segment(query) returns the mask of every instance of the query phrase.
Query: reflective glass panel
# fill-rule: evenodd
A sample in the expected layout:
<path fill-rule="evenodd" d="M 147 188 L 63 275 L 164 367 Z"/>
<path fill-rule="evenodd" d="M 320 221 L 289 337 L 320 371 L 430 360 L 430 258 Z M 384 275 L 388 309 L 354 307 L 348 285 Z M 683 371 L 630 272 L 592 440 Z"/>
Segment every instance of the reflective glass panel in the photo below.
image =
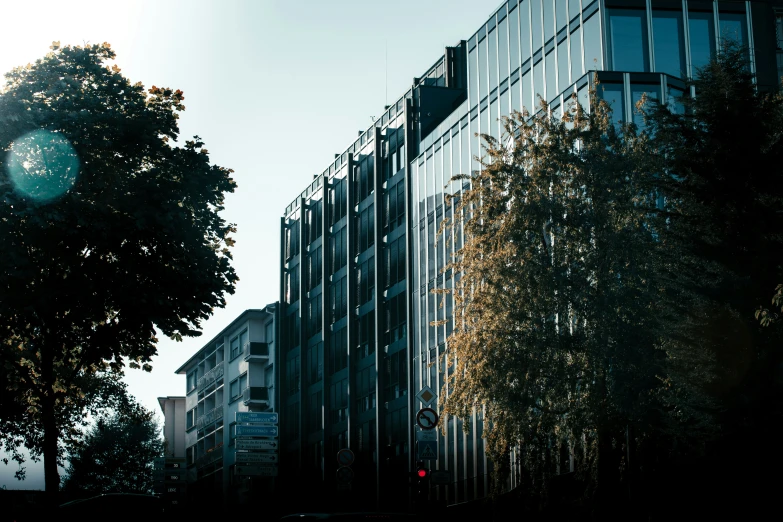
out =
<path fill-rule="evenodd" d="M 599 19 L 599 15 L 593 15 L 583 24 L 584 36 L 584 67 L 585 71 L 594 70 L 601 70 L 603 66 L 601 43 L 602 38 L 600 34 Z"/>
<path fill-rule="evenodd" d="M 641 129 L 644 127 L 644 119 L 640 109 L 640 102 L 645 94 L 648 101 L 646 103 L 643 107 L 649 110 L 652 106 L 652 101 L 660 99 L 659 93 L 660 89 L 660 85 L 650 84 L 631 84 L 631 96 L 633 119 L 632 117 L 633 122 Z"/>
<path fill-rule="evenodd" d="M 575 82 L 578 78 L 582 76 L 583 71 L 582 64 L 582 52 L 581 31 L 581 27 L 578 27 L 570 36 L 570 64 L 572 81 Z"/>
<path fill-rule="evenodd" d="M 625 121 L 624 113 L 623 92 L 623 84 L 615 84 L 605 83 L 599 87 L 602 97 L 612 109 L 612 114 L 611 119 L 618 128 L 620 123 Z"/>
<path fill-rule="evenodd" d="M 561 90 L 570 85 L 569 74 L 568 51 L 568 40 L 566 39 L 559 44 L 557 49 L 558 69 L 558 79 Z"/>
<path fill-rule="evenodd" d="M 547 102 L 549 101 L 558 94 L 557 85 L 556 71 L 555 54 L 556 56 L 555 49 L 545 56 L 546 68 L 546 83 L 545 90 L 546 94 L 545 98 Z"/>
<path fill-rule="evenodd" d="M 478 48 L 474 46 L 474 49 L 470 51 L 468 58 L 469 70 L 469 93 L 471 100 L 471 107 L 476 105 L 479 101 L 478 90 L 477 67 L 477 53 Z"/>
<path fill-rule="evenodd" d="M 569 0 L 569 19 L 573 19 L 574 18 L 580 13 L 581 9 L 580 0 Z"/>
<path fill-rule="evenodd" d="M 557 31 L 558 31 L 567 25 L 568 18 L 567 7 L 567 0 L 556 0 L 556 27 Z"/>
<path fill-rule="evenodd" d="M 646 22 L 645 10 L 609 9 L 608 14 L 608 22 L 609 26 L 608 33 L 609 57 L 612 70 L 628 72 L 644 72 L 649 71 Z"/>
<path fill-rule="evenodd" d="M 537 112 L 540 108 L 540 97 L 545 99 L 546 93 L 544 90 L 544 81 L 543 60 L 541 60 L 533 67 L 535 90 L 534 97 L 534 102 L 531 112 Z"/>
<path fill-rule="evenodd" d="M 507 78 L 509 74 L 509 65 L 508 61 L 509 57 L 508 29 L 507 24 L 508 17 L 498 24 L 497 35 L 498 33 L 498 58 L 499 78 L 499 82 L 501 82 Z"/>
<path fill-rule="evenodd" d="M 543 22 L 542 22 L 541 1 L 543 0 L 530 0 L 531 8 L 531 20 L 532 46 L 532 52 L 534 53 L 543 46 L 543 42 L 542 28 Z"/>
<path fill-rule="evenodd" d="M 715 35 L 713 17 L 712 12 L 689 12 L 690 54 L 691 75 L 695 75 L 698 68 L 702 67 L 708 63 L 715 51 Z"/>
<path fill-rule="evenodd" d="M 521 65 L 520 59 L 519 44 L 520 37 L 519 30 L 518 16 L 520 9 L 514 9 L 509 15 L 507 19 L 508 21 L 509 47 L 510 70 L 513 72 Z"/>
<path fill-rule="evenodd" d="M 544 41 L 547 42 L 554 36 L 554 27 L 555 23 L 554 16 L 554 0 L 543 0 L 544 26 Z"/>
<path fill-rule="evenodd" d="M 487 94 L 487 41 L 487 37 L 478 43 L 478 90 L 478 100 L 483 99 Z"/>
<path fill-rule="evenodd" d="M 732 40 L 742 45 L 747 45 L 747 27 L 746 18 L 744 13 L 725 13 L 721 12 L 719 15 L 720 25 L 720 37 L 722 41 Z"/>
<path fill-rule="evenodd" d="M 682 13 L 678 11 L 653 11 L 652 17 L 655 64 L 655 71 L 669 74 L 678 77 L 686 77 L 685 64 L 685 51 L 683 33 L 683 20 Z"/>
<path fill-rule="evenodd" d="M 530 14 L 529 10 L 531 1 L 527 0 L 525 2 L 520 4 L 519 10 L 520 24 L 520 36 L 521 58 L 521 64 L 531 57 L 531 35 Z"/>
<path fill-rule="evenodd" d="M 497 48 L 498 44 L 497 39 L 498 30 L 494 30 L 487 36 L 488 48 L 489 83 L 489 89 L 492 90 L 498 86 L 498 55 Z"/>

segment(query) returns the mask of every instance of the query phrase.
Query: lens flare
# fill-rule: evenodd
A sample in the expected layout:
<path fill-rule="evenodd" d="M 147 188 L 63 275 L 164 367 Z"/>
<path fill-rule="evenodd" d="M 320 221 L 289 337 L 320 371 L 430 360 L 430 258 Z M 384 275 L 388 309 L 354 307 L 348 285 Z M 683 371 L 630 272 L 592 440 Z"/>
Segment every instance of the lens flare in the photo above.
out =
<path fill-rule="evenodd" d="M 9 177 L 17 192 L 42 203 L 50 202 L 64 195 L 76 182 L 79 171 L 79 160 L 76 152 L 68 140 L 61 134 L 44 130 L 35 130 L 14 141 L 7 157 L 6 166 Z"/>

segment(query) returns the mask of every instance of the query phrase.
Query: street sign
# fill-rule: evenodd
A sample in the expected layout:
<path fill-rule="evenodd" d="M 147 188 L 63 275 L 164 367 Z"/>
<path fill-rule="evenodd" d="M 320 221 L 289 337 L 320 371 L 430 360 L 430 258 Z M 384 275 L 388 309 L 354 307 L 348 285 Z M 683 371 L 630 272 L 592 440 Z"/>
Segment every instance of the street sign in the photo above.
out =
<path fill-rule="evenodd" d="M 261 423 L 278 424 L 278 413 L 274 412 L 236 412 L 235 421 L 238 423 Z"/>
<path fill-rule="evenodd" d="M 439 418 L 437 412 L 431 408 L 423 408 L 417 412 L 416 417 L 416 422 L 421 429 L 425 430 L 431 430 L 437 427 L 438 422 Z"/>
<path fill-rule="evenodd" d="M 437 441 L 418 441 L 417 444 L 417 460 L 437 460 Z"/>
<path fill-rule="evenodd" d="M 349 449 L 345 448 L 338 451 L 337 456 L 337 462 L 339 466 L 348 466 L 352 465 L 355 459 L 354 453 Z"/>
<path fill-rule="evenodd" d="M 449 472 L 445 470 L 436 470 L 431 473 L 430 479 L 433 484 L 448 484 L 451 480 L 451 476 Z"/>
<path fill-rule="evenodd" d="M 430 406 L 437 398 L 437 394 L 428 386 L 426 385 L 414 396 L 422 403 L 424 407 Z"/>
<path fill-rule="evenodd" d="M 276 438 L 278 435 L 278 426 L 258 426 L 236 425 L 236 438 L 247 437 L 272 437 Z"/>
<path fill-rule="evenodd" d="M 272 462 L 278 462 L 278 455 L 274 453 L 262 453 L 250 452 L 246 453 L 240 452 L 236 452 L 236 463 L 249 463 Z"/>
<path fill-rule="evenodd" d="M 235 466 L 235 474 L 243 476 L 251 476 L 274 477 L 278 476 L 278 468 L 274 465 L 252 465 L 250 466 Z"/>
<path fill-rule="evenodd" d="M 266 450 L 277 451 L 279 444 L 277 440 L 259 439 L 235 439 L 235 450 Z"/>
<path fill-rule="evenodd" d="M 347 484 L 351 482 L 354 477 L 354 473 L 351 467 L 345 466 L 341 466 L 343 467 L 338 468 L 336 472 L 336 478 L 338 483 Z"/>
<path fill-rule="evenodd" d="M 438 441 L 438 435 L 436 430 L 422 430 L 415 433 L 417 441 Z"/>

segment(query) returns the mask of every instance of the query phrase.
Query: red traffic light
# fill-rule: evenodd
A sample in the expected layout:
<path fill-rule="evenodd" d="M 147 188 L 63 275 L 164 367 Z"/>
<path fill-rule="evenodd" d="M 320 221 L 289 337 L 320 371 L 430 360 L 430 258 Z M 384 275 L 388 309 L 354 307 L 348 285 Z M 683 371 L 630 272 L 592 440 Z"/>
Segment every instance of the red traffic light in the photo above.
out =
<path fill-rule="evenodd" d="M 417 476 L 420 478 L 426 478 L 428 474 L 428 470 L 426 469 L 421 468 L 417 470 Z"/>

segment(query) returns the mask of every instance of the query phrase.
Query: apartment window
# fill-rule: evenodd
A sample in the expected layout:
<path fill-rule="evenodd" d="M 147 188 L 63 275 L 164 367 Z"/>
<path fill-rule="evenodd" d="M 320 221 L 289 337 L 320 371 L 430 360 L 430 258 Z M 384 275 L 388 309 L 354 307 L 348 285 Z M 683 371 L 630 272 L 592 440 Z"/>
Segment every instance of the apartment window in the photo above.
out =
<path fill-rule="evenodd" d="M 194 427 L 195 426 L 196 414 L 196 408 L 187 411 L 186 416 L 186 429 L 190 429 Z"/>
<path fill-rule="evenodd" d="M 240 395 L 240 391 L 238 378 L 230 382 L 230 401 L 236 400 Z"/>
<path fill-rule="evenodd" d="M 402 180 L 388 189 L 385 195 L 384 202 L 384 210 L 383 223 L 384 229 L 387 234 L 391 231 L 404 224 L 405 214 L 405 185 L 404 180 Z"/>
<path fill-rule="evenodd" d="M 386 344 L 390 344 L 405 337 L 406 333 L 406 295 L 404 292 L 391 298 L 387 303 L 385 327 L 386 335 Z"/>
<path fill-rule="evenodd" d="M 285 246 L 286 260 L 290 259 L 299 253 L 299 221 L 297 220 L 289 224 L 285 230 Z"/>
<path fill-rule="evenodd" d="M 365 155 L 359 157 L 354 168 L 354 186 L 356 201 L 360 202 L 370 195 L 374 192 L 373 181 L 374 183 L 374 168 L 372 155 Z"/>
<path fill-rule="evenodd" d="M 197 386 L 197 381 L 198 371 L 199 370 L 195 369 L 187 374 L 187 391 L 188 393 L 194 390 Z"/>
<path fill-rule="evenodd" d="M 320 284 L 322 279 L 322 248 L 320 247 L 314 249 L 307 258 L 306 283 L 307 290 L 310 291 Z"/>
<path fill-rule="evenodd" d="M 299 298 L 299 266 L 295 266 L 285 273 L 285 303 L 290 304 L 296 302 Z"/>
<path fill-rule="evenodd" d="M 390 287 L 405 278 L 405 271 L 406 237 L 402 236 L 388 244 L 385 251 L 386 287 Z"/>
<path fill-rule="evenodd" d="M 348 348 L 347 329 L 343 328 L 335 332 L 331 337 L 330 351 L 329 358 L 329 370 L 332 374 L 341 370 L 347 367 Z"/>
<path fill-rule="evenodd" d="M 330 225 L 336 224 L 341 218 L 345 216 L 346 212 L 347 202 L 346 183 L 345 178 L 340 179 L 335 178 L 331 190 L 329 190 L 329 205 Z"/>
<path fill-rule="evenodd" d="M 330 416 L 330 420 L 332 424 L 344 421 L 346 421 L 348 417 L 348 380 L 345 378 L 332 384 L 330 388 L 330 403 L 331 407 Z"/>
<path fill-rule="evenodd" d="M 244 351 L 244 347 L 247 341 L 247 330 L 245 329 L 238 335 L 231 339 L 230 343 L 231 355 L 231 359 L 232 359 L 238 356 Z"/>
<path fill-rule="evenodd" d="M 307 243 L 311 243 L 322 235 L 323 221 L 322 223 L 323 202 L 321 199 L 310 201 L 310 207 L 306 212 L 307 237 L 305 239 Z"/>
<path fill-rule="evenodd" d="M 610 63 L 613 70 L 628 72 L 644 72 L 649 70 L 646 12 L 642 9 L 607 9 L 609 27 L 607 31 Z"/>

